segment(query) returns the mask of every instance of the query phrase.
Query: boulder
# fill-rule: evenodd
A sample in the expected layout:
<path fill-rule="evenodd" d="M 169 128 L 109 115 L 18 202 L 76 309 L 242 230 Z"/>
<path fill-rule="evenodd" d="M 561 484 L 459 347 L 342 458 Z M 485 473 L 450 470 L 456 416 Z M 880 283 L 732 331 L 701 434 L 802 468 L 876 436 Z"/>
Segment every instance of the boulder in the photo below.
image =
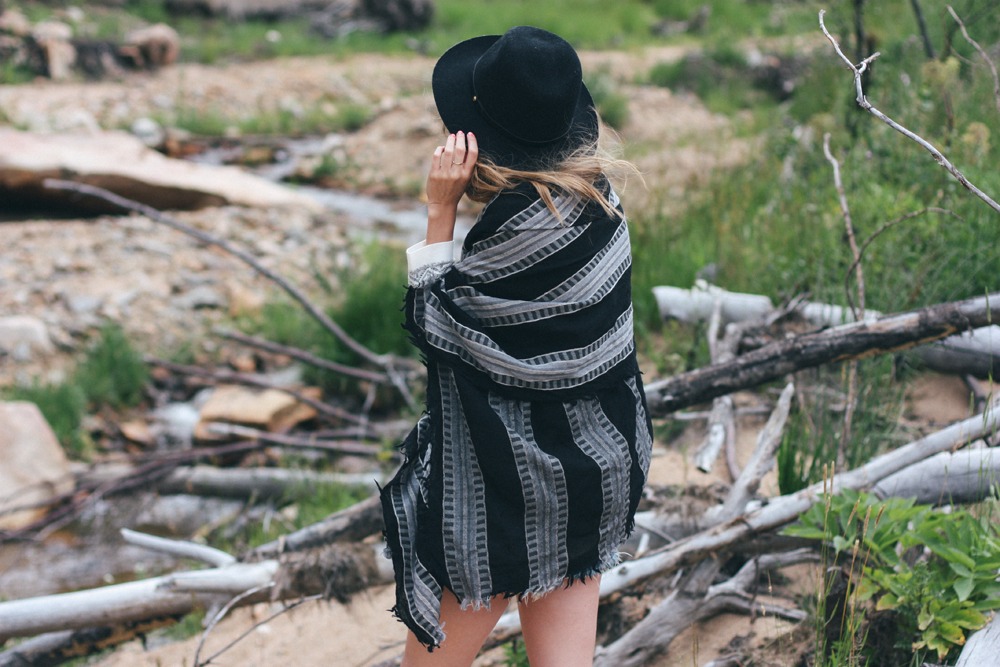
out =
<path fill-rule="evenodd" d="M 131 59 L 136 67 L 145 68 L 154 68 L 172 64 L 177 61 L 180 51 L 180 41 L 178 33 L 167 24 L 160 23 L 155 25 L 133 30 L 126 34 L 124 44 L 120 47 L 119 52 L 122 56 Z"/>
<path fill-rule="evenodd" d="M 20 506 L 43 503 L 54 496 L 71 491 L 74 487 L 74 481 L 64 452 L 51 428 L 35 404 L 28 402 L 0 402 L 0 501 L 0 529 L 15 530 L 30 524 L 45 513 L 44 507 L 3 514 L 4 510 Z"/>
<path fill-rule="evenodd" d="M 125 132 L 115 131 L 86 135 L 38 134 L 0 127 L 0 200 L 27 206 L 37 205 L 56 206 L 87 213 L 120 213 L 121 209 L 101 200 L 72 193 L 46 189 L 42 182 L 48 178 L 72 180 L 104 188 L 122 196 L 162 210 L 191 210 L 230 204 L 254 207 L 272 207 L 293 206 L 319 213 L 321 207 L 314 199 L 234 167 L 206 165 L 169 158 L 145 146 L 141 140 Z"/>
<path fill-rule="evenodd" d="M 8 9 L 0 13 L 0 32 L 5 32 L 18 37 L 23 37 L 28 36 L 31 32 L 32 26 L 29 20 L 20 11 L 13 9 Z"/>
<path fill-rule="evenodd" d="M 11 354 L 16 350 L 22 350 L 27 349 L 29 353 L 49 354 L 54 351 L 45 323 L 36 317 L 24 315 L 0 317 L 0 352 Z"/>
<path fill-rule="evenodd" d="M 317 416 L 315 409 L 298 401 L 292 396 L 276 389 L 257 390 L 243 386 L 229 385 L 218 386 L 200 411 L 202 427 L 211 422 L 224 422 L 250 426 L 273 432 L 285 431 L 300 422 Z M 321 391 L 317 388 L 306 388 L 299 391 L 310 398 L 319 400 Z M 208 433 L 207 428 L 201 428 L 197 432 Z"/>

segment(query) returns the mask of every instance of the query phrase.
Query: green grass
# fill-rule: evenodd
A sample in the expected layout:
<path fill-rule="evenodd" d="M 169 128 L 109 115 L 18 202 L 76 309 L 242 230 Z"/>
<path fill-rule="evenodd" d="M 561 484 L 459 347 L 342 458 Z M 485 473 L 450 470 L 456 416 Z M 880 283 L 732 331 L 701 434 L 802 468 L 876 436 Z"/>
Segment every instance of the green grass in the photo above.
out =
<path fill-rule="evenodd" d="M 93 442 L 81 426 L 85 413 L 106 407 L 119 410 L 137 406 L 143 399 L 143 392 L 148 376 L 148 368 L 118 325 L 106 325 L 87 350 L 68 379 L 60 384 L 42 384 L 37 382 L 29 386 L 15 386 L 5 391 L 4 396 L 9 400 L 23 400 L 35 403 L 70 456 L 76 458 L 87 458 L 93 448 Z"/>
<path fill-rule="evenodd" d="M 416 352 L 402 327 L 403 317 L 401 310 L 406 290 L 406 263 L 403 249 L 392 245 L 372 244 L 351 253 L 352 259 L 348 266 L 337 271 L 330 286 L 330 300 L 334 303 L 328 309 L 329 316 L 356 340 L 377 353 L 391 353 L 403 356 L 414 356 Z M 286 302 L 267 303 L 259 317 L 241 319 L 238 326 L 273 341 L 306 349 L 322 357 L 341 363 L 358 365 L 361 360 L 323 328 L 298 305 Z M 356 384 L 340 375 L 307 367 L 305 378 L 307 382 L 318 384 L 328 391 L 339 393 L 356 389 Z"/>

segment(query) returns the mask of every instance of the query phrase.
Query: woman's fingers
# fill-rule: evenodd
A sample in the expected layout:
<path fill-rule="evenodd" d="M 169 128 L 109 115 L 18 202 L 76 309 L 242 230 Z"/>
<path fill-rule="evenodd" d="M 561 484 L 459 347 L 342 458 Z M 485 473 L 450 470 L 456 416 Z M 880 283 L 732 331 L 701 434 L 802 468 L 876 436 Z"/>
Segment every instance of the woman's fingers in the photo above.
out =
<path fill-rule="evenodd" d="M 470 173 L 478 158 L 478 144 L 475 135 L 471 132 L 466 135 L 467 141 L 467 151 L 465 157 L 464 169 Z"/>
<path fill-rule="evenodd" d="M 455 148 L 453 154 L 452 163 L 457 166 L 463 165 L 465 161 L 466 151 L 466 139 L 465 134 L 460 130 L 455 136 L 456 139 L 455 144 Z"/>

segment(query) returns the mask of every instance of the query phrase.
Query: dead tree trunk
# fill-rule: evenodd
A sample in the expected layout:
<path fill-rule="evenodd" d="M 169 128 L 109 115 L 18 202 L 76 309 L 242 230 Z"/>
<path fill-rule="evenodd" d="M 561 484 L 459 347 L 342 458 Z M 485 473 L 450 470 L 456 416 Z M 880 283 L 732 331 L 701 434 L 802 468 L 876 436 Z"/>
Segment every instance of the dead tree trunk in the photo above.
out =
<path fill-rule="evenodd" d="M 986 326 L 1000 319 L 1000 294 L 962 301 L 940 304 L 901 314 L 885 316 L 874 322 L 856 322 L 770 344 L 738 357 L 727 363 L 716 364 L 646 385 L 646 391 L 651 413 L 661 415 L 720 396 L 775 380 L 802 369 L 902 350 L 975 328 Z"/>

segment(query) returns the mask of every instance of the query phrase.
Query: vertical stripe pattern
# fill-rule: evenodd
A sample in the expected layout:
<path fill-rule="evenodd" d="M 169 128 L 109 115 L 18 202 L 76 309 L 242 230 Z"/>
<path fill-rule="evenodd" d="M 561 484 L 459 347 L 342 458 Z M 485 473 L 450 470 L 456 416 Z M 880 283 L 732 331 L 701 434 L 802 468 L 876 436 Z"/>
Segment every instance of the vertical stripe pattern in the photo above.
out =
<path fill-rule="evenodd" d="M 625 538 L 626 525 L 625 520 L 629 507 L 631 457 L 625 437 L 617 430 L 604 413 L 599 400 L 595 398 L 578 400 L 564 404 L 576 446 L 596 463 L 601 471 L 601 491 L 603 498 L 603 508 L 600 520 L 600 538 L 598 549 L 602 563 L 614 558 L 618 547 Z"/>
<path fill-rule="evenodd" d="M 501 398 L 491 393 L 490 405 L 506 426 L 521 482 L 525 508 L 525 537 L 528 555 L 529 583 L 527 592 L 540 595 L 557 588 L 567 576 L 568 556 L 566 548 L 566 530 L 568 519 L 568 501 L 565 474 L 560 460 L 543 452 L 535 441 L 531 424 L 530 403 Z"/>
<path fill-rule="evenodd" d="M 489 599 L 482 599 L 483 592 L 492 590 L 489 567 L 484 480 L 471 439 L 467 422 L 463 412 L 452 370 L 443 366 L 440 376 L 443 430 L 442 439 L 442 458 L 443 492 L 442 496 L 444 553 L 449 580 L 453 591 L 465 608 L 470 604 L 476 609 L 483 605 L 489 607 Z"/>

